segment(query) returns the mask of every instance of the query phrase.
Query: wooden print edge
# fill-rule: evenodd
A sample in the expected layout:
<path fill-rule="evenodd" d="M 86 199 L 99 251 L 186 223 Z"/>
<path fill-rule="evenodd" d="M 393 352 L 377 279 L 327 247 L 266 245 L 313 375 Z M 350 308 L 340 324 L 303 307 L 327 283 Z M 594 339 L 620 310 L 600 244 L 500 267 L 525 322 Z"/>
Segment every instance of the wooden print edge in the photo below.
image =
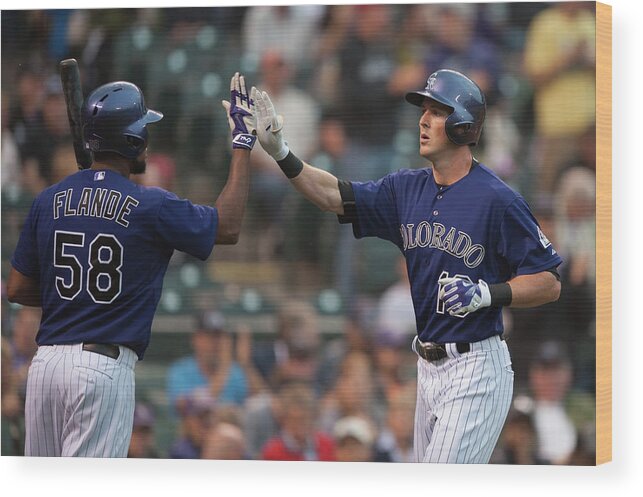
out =
<path fill-rule="evenodd" d="M 596 2 L 596 88 L 602 90 L 596 92 L 596 157 L 598 165 L 596 169 L 596 299 L 596 464 L 601 464 L 612 460 L 612 218 L 612 87 L 612 6 Z"/>

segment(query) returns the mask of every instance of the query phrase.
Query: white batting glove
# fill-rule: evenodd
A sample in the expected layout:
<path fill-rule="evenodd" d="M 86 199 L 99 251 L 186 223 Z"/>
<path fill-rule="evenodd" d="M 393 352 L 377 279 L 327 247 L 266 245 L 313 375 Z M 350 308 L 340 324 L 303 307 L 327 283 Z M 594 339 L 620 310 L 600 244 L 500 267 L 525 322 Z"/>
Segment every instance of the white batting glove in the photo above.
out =
<path fill-rule="evenodd" d="M 440 289 L 438 297 L 445 305 L 446 311 L 452 316 L 461 317 L 467 313 L 474 312 L 482 308 L 491 306 L 491 296 L 488 284 L 484 280 L 480 279 L 476 285 L 467 279 L 457 277 L 439 278 Z"/>
<path fill-rule="evenodd" d="M 277 114 L 273 105 L 267 93 L 260 91 L 253 87 L 251 90 L 251 100 L 254 101 L 255 106 L 256 126 L 257 136 L 262 147 L 265 151 L 277 161 L 284 159 L 289 154 L 289 149 L 281 131 L 283 126 L 283 117 Z"/>
<path fill-rule="evenodd" d="M 246 88 L 244 76 L 237 73 L 231 78 L 230 87 L 231 101 L 223 100 L 222 104 L 226 112 L 232 136 L 232 147 L 236 149 L 252 149 L 256 141 L 255 120 L 253 115 L 254 107 L 252 99 L 249 99 Z"/>

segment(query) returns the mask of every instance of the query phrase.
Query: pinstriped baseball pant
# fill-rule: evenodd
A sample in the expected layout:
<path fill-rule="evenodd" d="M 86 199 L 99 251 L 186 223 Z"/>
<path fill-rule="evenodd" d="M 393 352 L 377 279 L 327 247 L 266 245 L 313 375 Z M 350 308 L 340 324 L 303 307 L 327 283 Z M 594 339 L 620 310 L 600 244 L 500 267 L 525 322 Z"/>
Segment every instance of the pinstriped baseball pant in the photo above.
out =
<path fill-rule="evenodd" d="M 432 363 L 418 357 L 418 378 L 414 440 L 415 458 L 417 462 L 452 463 L 488 463 L 503 427 L 511 403 L 513 390 L 513 374 L 509 352 L 506 343 L 495 335 L 488 339 L 471 344 L 471 351 L 460 355 L 454 344 L 447 344 L 447 358 Z"/>
<path fill-rule="evenodd" d="M 27 382 L 25 413 L 26 436 L 25 456 L 126 457 L 131 437 L 135 399 L 134 367 L 137 360 L 136 354 L 128 348 L 120 346 L 120 356 L 116 359 L 81 349 L 83 344 L 40 346 L 30 365 Z"/>

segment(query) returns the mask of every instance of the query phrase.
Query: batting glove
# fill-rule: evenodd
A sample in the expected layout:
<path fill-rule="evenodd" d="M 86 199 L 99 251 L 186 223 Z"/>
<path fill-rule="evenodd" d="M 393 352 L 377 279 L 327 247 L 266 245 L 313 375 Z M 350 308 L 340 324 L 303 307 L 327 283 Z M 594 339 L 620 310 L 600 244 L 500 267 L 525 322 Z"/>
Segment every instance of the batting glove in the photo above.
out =
<path fill-rule="evenodd" d="M 480 279 L 476 285 L 469 280 L 458 277 L 439 278 L 440 289 L 438 297 L 445 305 L 446 311 L 452 316 L 462 317 L 470 312 L 474 312 L 482 308 L 490 306 L 491 302 L 491 296 L 488 284 L 484 280 Z"/>
<path fill-rule="evenodd" d="M 223 99 L 222 104 L 227 114 L 230 127 L 232 134 L 232 149 L 246 149 L 251 150 L 256 142 L 255 120 L 253 114 L 254 101 L 248 97 L 244 77 L 237 72 L 231 79 L 230 86 L 230 102 Z"/>
<path fill-rule="evenodd" d="M 277 114 L 273 105 L 267 93 L 260 91 L 253 87 L 251 91 L 251 99 L 255 102 L 256 122 L 257 135 L 264 150 L 277 161 L 284 159 L 289 154 L 289 149 L 281 131 L 283 126 L 283 117 Z"/>

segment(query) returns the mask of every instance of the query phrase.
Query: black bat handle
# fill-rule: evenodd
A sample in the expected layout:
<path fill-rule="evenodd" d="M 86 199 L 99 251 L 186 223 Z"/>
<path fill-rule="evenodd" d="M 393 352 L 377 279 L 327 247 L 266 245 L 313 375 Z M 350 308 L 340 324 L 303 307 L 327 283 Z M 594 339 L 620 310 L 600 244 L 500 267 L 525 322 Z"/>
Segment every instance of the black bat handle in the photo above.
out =
<path fill-rule="evenodd" d="M 84 148 L 80 115 L 83 103 L 83 97 L 78 64 L 75 59 L 65 59 L 60 64 L 60 73 L 63 90 L 67 107 L 67 113 L 72 134 L 74 150 L 77 163 L 81 169 L 86 169 L 90 167 L 92 163 L 92 156 L 90 152 Z"/>

